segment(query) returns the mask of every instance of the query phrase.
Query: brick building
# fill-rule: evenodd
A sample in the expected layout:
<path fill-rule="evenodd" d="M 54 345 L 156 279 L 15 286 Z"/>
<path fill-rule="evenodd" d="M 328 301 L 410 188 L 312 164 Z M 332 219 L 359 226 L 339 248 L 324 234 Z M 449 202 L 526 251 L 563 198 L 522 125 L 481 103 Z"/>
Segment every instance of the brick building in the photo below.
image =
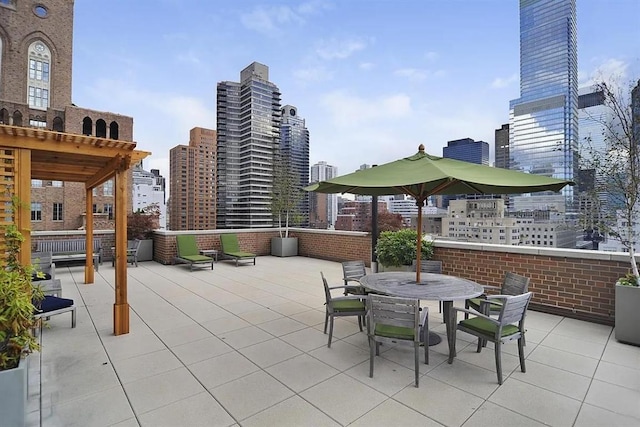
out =
<path fill-rule="evenodd" d="M 129 141 L 133 141 L 133 118 L 123 115 L 77 107 L 72 102 L 73 0 L 44 0 L 36 2 L 13 0 L 0 0 L 0 123 L 15 126 L 41 128 L 68 133 Z M 76 229 L 84 226 L 85 210 L 85 184 L 70 182 L 33 180 L 32 184 L 31 201 L 32 230 L 55 230 Z M 94 190 L 95 229 L 113 229 L 112 216 L 114 205 L 113 180 Z"/>

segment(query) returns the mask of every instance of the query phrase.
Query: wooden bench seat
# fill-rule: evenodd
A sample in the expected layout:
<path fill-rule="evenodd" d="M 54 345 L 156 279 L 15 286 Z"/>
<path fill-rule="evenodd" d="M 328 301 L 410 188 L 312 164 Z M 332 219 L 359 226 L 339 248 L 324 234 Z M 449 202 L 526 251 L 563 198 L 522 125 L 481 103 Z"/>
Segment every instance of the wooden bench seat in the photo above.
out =
<path fill-rule="evenodd" d="M 57 263 L 61 262 L 82 261 L 86 261 L 86 239 L 61 239 L 59 240 L 48 240 L 36 241 L 36 252 L 51 252 L 53 261 Z M 100 238 L 93 238 L 93 262 L 95 270 L 99 271 L 99 265 L 102 261 L 102 250 Z"/>

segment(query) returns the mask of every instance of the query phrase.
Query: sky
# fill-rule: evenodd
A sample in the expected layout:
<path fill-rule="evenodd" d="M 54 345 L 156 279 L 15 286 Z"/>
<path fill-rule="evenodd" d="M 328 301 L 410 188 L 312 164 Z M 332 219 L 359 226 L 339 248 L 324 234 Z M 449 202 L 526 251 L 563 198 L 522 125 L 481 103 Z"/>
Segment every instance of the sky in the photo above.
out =
<path fill-rule="evenodd" d="M 467 137 L 488 142 L 493 160 L 494 130 L 508 121 L 509 101 L 519 97 L 519 2 L 515 0 L 353 0 L 265 1 L 243 0 L 79 0 L 75 2 L 74 37 L 73 102 L 80 107 L 123 114 L 134 118 L 134 138 L 138 149 L 153 152 L 144 162 L 144 169 L 159 169 L 162 175 L 169 178 L 169 151 L 174 145 L 187 144 L 191 127 L 216 128 L 216 84 L 221 81 L 239 81 L 241 70 L 254 61 L 269 66 L 269 78 L 282 92 L 282 105 L 296 106 L 310 133 L 310 165 L 323 161 L 338 168 L 338 175 L 354 172 L 361 164 L 381 164 L 414 154 L 422 143 L 428 153 L 440 156 L 447 141 Z M 624 82 L 640 80 L 640 0 L 577 0 L 579 85 L 587 85 L 599 76 L 612 76 Z"/>

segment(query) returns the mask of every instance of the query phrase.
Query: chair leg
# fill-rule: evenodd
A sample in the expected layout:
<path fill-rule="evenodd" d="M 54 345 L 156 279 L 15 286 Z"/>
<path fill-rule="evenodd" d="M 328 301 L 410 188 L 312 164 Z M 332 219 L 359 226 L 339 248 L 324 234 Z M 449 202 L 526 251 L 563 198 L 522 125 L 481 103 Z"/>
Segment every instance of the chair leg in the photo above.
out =
<path fill-rule="evenodd" d="M 328 311 L 326 311 L 325 316 L 324 330 L 324 334 L 328 333 L 327 332 L 327 328 L 329 315 Z"/>
<path fill-rule="evenodd" d="M 418 388 L 419 386 L 419 342 L 414 342 L 414 355 L 415 383 L 415 387 Z"/>
<path fill-rule="evenodd" d="M 456 354 L 456 333 L 457 329 L 456 325 L 451 326 L 451 331 L 448 335 L 449 345 L 449 356 L 448 363 L 451 365 Z"/>
<path fill-rule="evenodd" d="M 72 313 L 72 328 L 75 328 L 76 326 L 76 308 L 74 307 L 71 313 Z"/>
<path fill-rule="evenodd" d="M 360 331 L 362 332 L 363 330 L 363 316 L 359 315 L 358 318 L 358 322 Z"/>
<path fill-rule="evenodd" d="M 369 339 L 370 355 L 370 370 L 369 377 L 373 377 L 374 364 L 375 352 L 374 347 L 377 348 L 377 343 L 374 339 L 370 337 Z"/>
<path fill-rule="evenodd" d="M 482 348 L 484 345 L 484 340 L 482 338 L 478 337 L 477 349 L 476 352 L 479 353 L 480 353 Z"/>
<path fill-rule="evenodd" d="M 331 346 L 333 330 L 334 322 L 334 316 L 330 316 L 330 321 L 329 319 L 330 324 L 329 328 L 328 347 L 330 348 Z"/>
<path fill-rule="evenodd" d="M 518 348 L 520 363 L 521 368 L 521 372 L 525 373 L 526 371 L 525 365 L 524 348 L 524 335 L 522 335 L 522 336 L 518 341 Z"/>
<path fill-rule="evenodd" d="M 495 354 L 496 368 L 498 380 L 499 385 L 502 385 L 503 381 L 502 373 L 501 358 L 501 342 L 498 338 L 494 344 L 495 346 L 495 350 L 494 348 Z"/>
<path fill-rule="evenodd" d="M 425 364 L 429 364 L 429 332 L 428 319 L 428 315 L 424 317 L 422 337 L 423 338 L 424 352 Z"/>

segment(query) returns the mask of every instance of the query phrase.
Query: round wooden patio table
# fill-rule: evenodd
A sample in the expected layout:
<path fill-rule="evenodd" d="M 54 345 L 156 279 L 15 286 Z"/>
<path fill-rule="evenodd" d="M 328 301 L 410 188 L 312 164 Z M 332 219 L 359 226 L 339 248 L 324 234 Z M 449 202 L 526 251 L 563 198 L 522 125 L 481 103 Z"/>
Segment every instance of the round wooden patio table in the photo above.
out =
<path fill-rule="evenodd" d="M 425 300 L 442 301 L 443 305 L 443 314 L 448 336 L 450 332 L 449 314 L 454 300 L 464 300 L 479 296 L 484 292 L 484 288 L 477 283 L 470 280 L 449 275 L 430 273 L 421 273 L 421 281 L 416 283 L 416 272 L 384 272 L 365 275 L 359 279 L 362 286 L 368 290 L 385 295 Z M 429 345 L 436 345 L 441 341 L 441 337 L 433 332 L 429 334 Z"/>

